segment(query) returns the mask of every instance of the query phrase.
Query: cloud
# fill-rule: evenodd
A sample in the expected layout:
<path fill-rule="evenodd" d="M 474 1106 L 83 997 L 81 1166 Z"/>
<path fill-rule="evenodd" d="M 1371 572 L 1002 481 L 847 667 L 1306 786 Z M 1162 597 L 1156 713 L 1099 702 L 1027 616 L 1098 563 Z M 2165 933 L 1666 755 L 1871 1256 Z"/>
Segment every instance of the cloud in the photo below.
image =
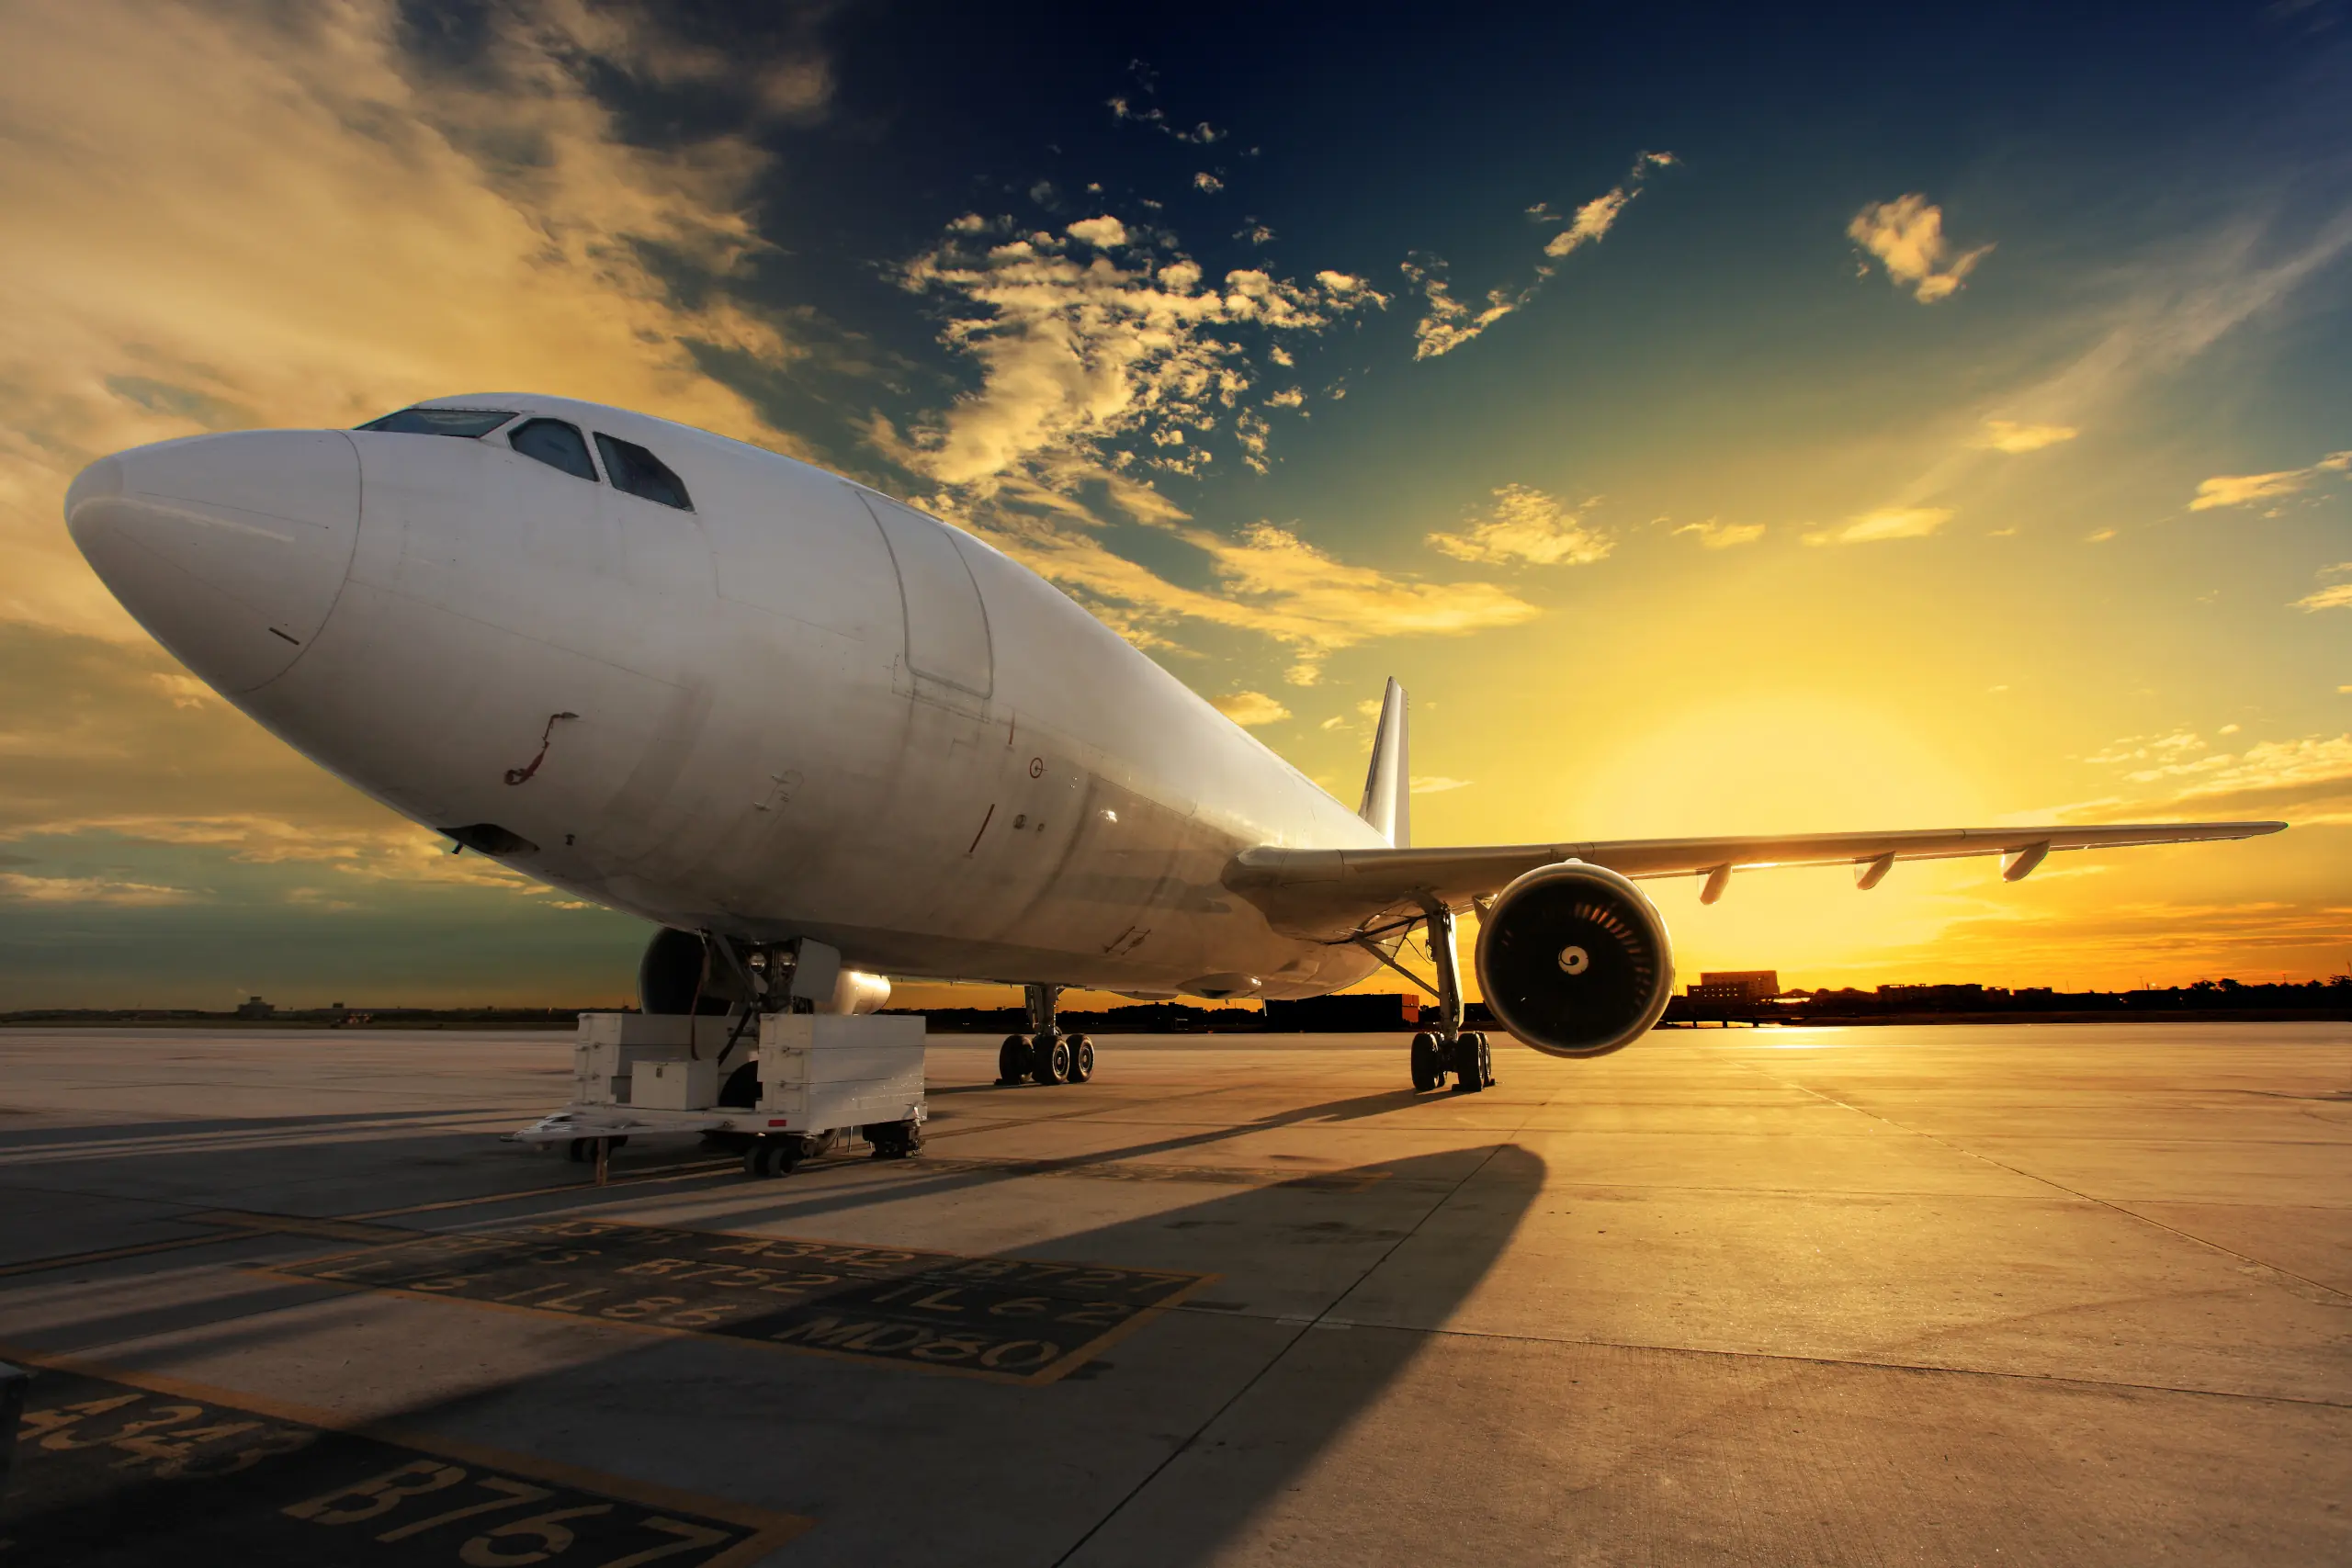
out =
<path fill-rule="evenodd" d="M 1475 309 L 1453 296 L 1446 261 L 1435 256 L 1410 258 L 1399 266 L 1410 284 L 1423 294 L 1426 309 L 1415 330 L 1415 359 L 1439 357 L 1478 337 L 1495 322 L 1529 305 L 1556 271 L 1555 261 L 1605 236 L 1653 172 L 1677 163 L 1672 152 L 1644 152 L 1638 154 L 1623 183 L 1579 206 L 1568 226 L 1547 242 L 1532 280 L 1519 288 L 1499 287 L 1487 290 L 1483 306 Z M 1541 223 L 1561 220 L 1541 201 L 1525 210 Z"/>
<path fill-rule="evenodd" d="M 2338 608 L 2352 608 L 2352 581 L 2327 585 L 2295 602 L 2293 606 L 2309 612 Z M 2316 575 L 2332 576 L 2352 573 L 2352 560 L 2323 567 Z"/>
<path fill-rule="evenodd" d="M 1064 231 L 1070 236 L 1097 248 L 1105 250 L 1127 245 L 1128 234 L 1125 225 L 1116 218 L 1105 215 L 1069 223 Z"/>
<path fill-rule="evenodd" d="M 1755 542 L 1764 536 L 1768 527 L 1760 524 L 1725 525 L 1712 519 L 1677 526 L 1672 532 L 1676 536 L 1693 535 L 1706 549 L 1724 549 Z"/>
<path fill-rule="evenodd" d="M 1249 436 L 1243 419 L 1258 376 L 1254 356 L 1279 336 L 1312 337 L 1357 310 L 1385 307 L 1386 299 L 1351 275 L 1328 270 L 1304 284 L 1256 268 L 1231 269 L 1217 285 L 1166 235 L 1148 245 L 1108 216 L 1085 220 L 1069 230 L 1089 251 L 1076 253 L 1065 238 L 967 217 L 949 225 L 943 241 L 899 269 L 904 288 L 942 301 L 949 314 L 941 340 L 978 371 L 979 384 L 942 413 L 919 420 L 905 436 L 877 421 L 876 445 L 910 470 L 967 492 L 987 493 L 1016 476 L 1061 489 L 1099 472 L 1135 469 L 1197 476 L 1216 459 L 1215 435 Z M 1269 459 L 1252 440 L 1240 439 L 1244 465 L 1263 472 Z M 1102 251 L 1114 227 L 1129 247 L 1118 258 Z"/>
<path fill-rule="evenodd" d="M 2085 542 L 2102 543 L 2110 541 L 2118 536 L 2118 530 L 2111 527 L 2105 527 L 2093 531 L 2085 536 Z"/>
<path fill-rule="evenodd" d="M 347 424 L 422 397 L 484 387 L 538 387 L 640 409 L 784 446 L 741 398 L 698 373 L 694 355 L 714 345 L 786 364 L 798 351 L 774 326 L 699 283 L 729 277 L 764 247 L 746 212 L 768 157 L 742 136 L 720 133 L 659 151 L 632 144 L 586 84 L 603 71 L 661 83 L 686 80 L 710 63 L 633 10 L 547 1 L 489 13 L 464 70 L 431 69 L 401 50 L 403 11 L 388 0 L 319 6 L 152 7 L 123 0 L 0 8 L 0 58 L 40 66 L 10 73 L 0 147 L 0 619 L 139 636 L 72 549 L 57 513 L 70 475 L 103 451 L 236 424 Z M 778 94 L 818 112 L 824 67 L 812 57 Z"/>
<path fill-rule="evenodd" d="M 2331 453 L 2308 468 L 2259 474 L 2214 476 L 2200 481 L 2188 506 L 2192 512 L 2232 506 L 2240 506 L 2300 492 L 2327 476 L 2344 474 L 2352 468 L 2352 451 Z"/>
<path fill-rule="evenodd" d="M 1175 140 L 1198 145 L 1207 145 L 1227 138 L 1231 132 L 1215 128 L 1206 121 L 1198 122 L 1189 130 L 1173 125 L 1164 111 L 1157 107 L 1137 107 L 1131 99 L 1124 96 L 1115 96 L 1106 101 L 1116 120 L 1146 125 Z"/>
<path fill-rule="evenodd" d="M 2076 438 L 2080 432 L 2073 426 L 2044 423 L 2024 423 L 2000 419 L 1986 419 L 1982 435 L 1973 445 L 1981 448 L 2013 454 L 2027 453 Z"/>
<path fill-rule="evenodd" d="M 1204 193 L 1215 194 L 1224 189 L 1224 181 L 1215 175 L 1204 171 L 1194 174 L 1192 183 L 1195 188 Z"/>
<path fill-rule="evenodd" d="M 1485 307 L 1477 310 L 1453 298 L 1444 259 L 1432 257 L 1419 261 L 1409 260 L 1399 266 L 1408 283 L 1423 291 L 1426 311 L 1414 329 L 1416 360 L 1440 356 L 1476 338 L 1496 321 L 1524 307 L 1540 290 L 1540 280 L 1515 291 L 1498 288 L 1489 290 Z"/>
<path fill-rule="evenodd" d="M 1457 559 L 1492 564 L 1574 565 L 1590 564 L 1605 558 L 1614 547 L 1612 539 L 1582 523 L 1581 509 L 1566 505 L 1538 490 L 1511 483 L 1495 491 L 1493 511 L 1460 533 L 1431 532 L 1424 540 L 1430 547 Z"/>
<path fill-rule="evenodd" d="M 2085 761 L 2120 767 L 2129 784 L 2163 786 L 2161 795 L 2132 803 L 2099 802 L 2090 814 L 2113 818 L 2118 812 L 2219 816 L 2274 816 L 2302 824 L 2352 825 L 2352 735 L 2312 735 L 2287 740 L 2256 742 L 2238 751 L 2216 751 L 2201 736 L 2188 730 L 2157 737 L 2125 739 Z"/>
<path fill-rule="evenodd" d="M 186 889 L 100 877 L 48 877 L 0 871 L 0 900 L 41 904 L 60 904 L 79 906 L 155 907 L 199 902 L 199 896 Z"/>
<path fill-rule="evenodd" d="M 1853 544 L 1922 537 L 1933 535 L 1955 514 L 1951 509 L 1927 507 L 1901 507 L 1878 510 L 1855 517 L 1842 529 L 1817 531 L 1804 535 L 1806 544 Z"/>
<path fill-rule="evenodd" d="M 1320 679 L 1320 663 L 1329 654 L 1379 638 L 1405 636 L 1462 636 L 1532 620 L 1540 609 L 1495 585 L 1477 581 L 1437 583 L 1339 560 L 1291 530 L 1261 521 L 1233 538 L 1198 526 L 1161 523 L 1169 536 L 1197 551 L 1213 589 L 1193 589 L 1170 581 L 1106 547 L 1098 530 L 1067 525 L 1052 514 L 1015 512 L 1000 497 L 967 520 L 983 536 L 1069 592 L 1126 635 L 1149 642 L 1158 629 L 1182 619 L 1252 631 L 1291 649 L 1295 660 L 1286 676 L 1295 684 L 1311 685 Z"/>
<path fill-rule="evenodd" d="M 1410 777 L 1409 793 L 1416 795 L 1447 792 L 1471 786 L 1474 781 L 1438 775 L 1417 775 Z"/>
<path fill-rule="evenodd" d="M 1213 706 L 1236 723 L 1248 728 L 1278 722 L 1292 717 L 1292 712 L 1275 698 L 1256 691 L 1242 691 L 1213 700 Z"/>
<path fill-rule="evenodd" d="M 1942 211 L 1917 194 L 1906 194 L 1894 200 L 1867 205 L 1849 223 L 1847 233 L 1883 265 L 1891 280 L 1899 288 L 1910 288 L 1920 303 L 1935 303 L 1957 292 L 1965 277 L 1994 247 L 1991 243 L 1957 254 L 1944 234 Z"/>

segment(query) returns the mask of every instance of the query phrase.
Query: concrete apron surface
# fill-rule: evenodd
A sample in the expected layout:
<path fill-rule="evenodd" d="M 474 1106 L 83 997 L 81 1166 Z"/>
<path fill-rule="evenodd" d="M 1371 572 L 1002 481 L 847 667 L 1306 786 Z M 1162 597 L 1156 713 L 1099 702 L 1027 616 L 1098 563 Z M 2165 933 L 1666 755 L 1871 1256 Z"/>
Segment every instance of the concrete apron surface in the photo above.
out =
<path fill-rule="evenodd" d="M 993 1088 L 994 1040 L 933 1037 L 929 1145 L 905 1163 L 833 1156 L 763 1182 L 690 1143 L 631 1144 L 598 1189 L 581 1167 L 497 1140 L 569 1089 L 569 1040 L 515 1033 L 0 1032 L 0 1357 L 36 1371 L 0 1516 L 0 1565 L 106 1562 L 777 1563 L 2311 1563 L 2352 1562 L 2352 1026 L 2307 1024 L 1662 1032 L 1612 1058 L 1574 1063 L 1498 1047 L 1496 1088 L 1474 1097 L 1409 1091 L 1403 1036 L 1107 1040 L 1089 1086 Z"/>

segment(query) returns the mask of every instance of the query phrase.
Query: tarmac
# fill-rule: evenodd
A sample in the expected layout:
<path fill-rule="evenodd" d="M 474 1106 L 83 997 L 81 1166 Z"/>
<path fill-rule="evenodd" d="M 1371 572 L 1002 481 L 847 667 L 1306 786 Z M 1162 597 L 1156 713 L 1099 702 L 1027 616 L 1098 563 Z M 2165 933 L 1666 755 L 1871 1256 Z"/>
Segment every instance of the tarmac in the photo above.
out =
<path fill-rule="evenodd" d="M 932 1038 L 928 1145 L 907 1162 L 831 1156 L 764 1182 L 690 1143 L 630 1145 L 598 1188 L 584 1167 L 499 1140 L 569 1091 L 569 1038 L 515 1032 L 0 1031 L 0 1357 L 33 1371 L 0 1516 L 0 1565 L 295 1562 L 701 1568 L 708 1564 L 2312 1564 L 2352 1562 L 2352 1024 L 1674 1030 L 1589 1063 L 1498 1046 L 1489 1091 L 1412 1094 L 1402 1036 L 1103 1038 L 1088 1086 L 993 1088 L 993 1039 Z"/>

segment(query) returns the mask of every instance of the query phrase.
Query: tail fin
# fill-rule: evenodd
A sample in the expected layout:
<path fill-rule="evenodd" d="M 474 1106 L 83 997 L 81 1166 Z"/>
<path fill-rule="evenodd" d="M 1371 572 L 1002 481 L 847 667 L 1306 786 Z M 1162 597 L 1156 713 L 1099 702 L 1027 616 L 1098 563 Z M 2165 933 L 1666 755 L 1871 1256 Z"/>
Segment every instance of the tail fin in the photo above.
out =
<path fill-rule="evenodd" d="M 1393 677 L 1388 680 L 1374 742 L 1370 766 L 1359 815 L 1398 848 L 1409 847 L 1409 778 L 1407 726 L 1408 698 L 1404 687 Z"/>

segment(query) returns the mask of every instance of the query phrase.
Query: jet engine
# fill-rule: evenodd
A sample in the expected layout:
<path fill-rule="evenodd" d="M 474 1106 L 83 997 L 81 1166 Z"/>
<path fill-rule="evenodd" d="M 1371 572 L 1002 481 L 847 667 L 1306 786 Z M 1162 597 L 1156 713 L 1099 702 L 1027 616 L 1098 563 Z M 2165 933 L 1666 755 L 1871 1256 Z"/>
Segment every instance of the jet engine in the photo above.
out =
<path fill-rule="evenodd" d="M 1488 1008 L 1514 1036 L 1538 1051 L 1563 1057 L 1596 1057 L 1620 1049 L 1653 1027 L 1667 1006 L 1673 982 L 1670 943 L 1663 919 L 1647 897 L 1624 875 L 1600 866 L 1570 861 L 1532 870 L 1505 887 L 1483 916 L 1476 957 L 1476 973 Z"/>

